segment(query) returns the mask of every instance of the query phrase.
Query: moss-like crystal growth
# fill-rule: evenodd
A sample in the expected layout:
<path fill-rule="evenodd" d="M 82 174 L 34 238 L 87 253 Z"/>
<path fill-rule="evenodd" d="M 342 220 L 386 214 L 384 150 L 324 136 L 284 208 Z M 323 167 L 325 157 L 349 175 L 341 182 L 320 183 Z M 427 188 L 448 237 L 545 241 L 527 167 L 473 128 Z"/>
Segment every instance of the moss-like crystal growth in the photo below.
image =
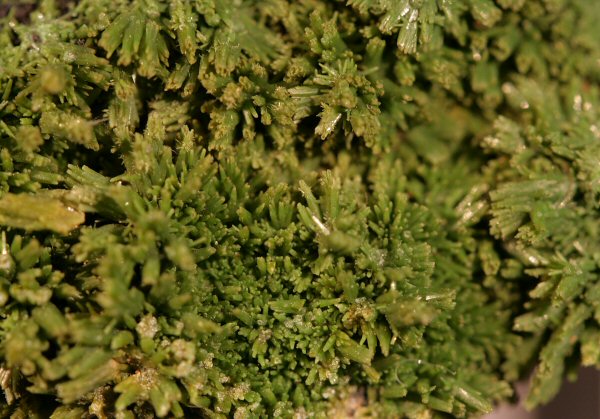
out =
<path fill-rule="evenodd" d="M 533 407 L 552 399 L 564 377 L 582 365 L 600 365 L 600 110 L 600 2 L 588 0 L 45 0 L 29 2 L 10 0 L 0 6 L 0 383 L 4 395 L 0 415 L 13 418 L 328 418 L 333 417 L 432 418 L 476 416 L 513 397 L 512 385 L 536 366 L 527 405 Z"/>

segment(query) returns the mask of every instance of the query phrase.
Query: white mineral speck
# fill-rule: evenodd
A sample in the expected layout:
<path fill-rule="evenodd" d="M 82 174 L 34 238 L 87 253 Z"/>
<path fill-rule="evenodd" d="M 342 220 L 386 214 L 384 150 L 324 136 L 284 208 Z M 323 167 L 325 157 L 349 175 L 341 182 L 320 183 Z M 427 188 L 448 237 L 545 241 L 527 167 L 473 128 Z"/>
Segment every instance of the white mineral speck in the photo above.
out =
<path fill-rule="evenodd" d="M 145 315 L 140 322 L 137 324 L 136 329 L 139 335 L 144 338 L 148 338 L 152 339 L 159 330 L 159 328 L 157 320 L 154 316 L 150 315 Z"/>

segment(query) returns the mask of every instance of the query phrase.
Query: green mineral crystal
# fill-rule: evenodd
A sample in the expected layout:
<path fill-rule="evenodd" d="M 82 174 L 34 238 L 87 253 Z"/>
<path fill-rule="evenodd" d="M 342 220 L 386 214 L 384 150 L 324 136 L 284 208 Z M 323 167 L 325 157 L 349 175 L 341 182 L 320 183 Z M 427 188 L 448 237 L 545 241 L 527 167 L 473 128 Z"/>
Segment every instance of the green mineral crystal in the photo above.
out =
<path fill-rule="evenodd" d="M 415 419 L 476 416 L 491 411 L 498 402 L 514 400 L 513 384 L 535 371 L 526 405 L 532 408 L 551 399 L 581 365 L 600 367 L 600 6 L 599 0 L 3 0 L 0 5 L 0 354 L 0 417 L 20 418 L 330 418 L 362 417 Z"/>

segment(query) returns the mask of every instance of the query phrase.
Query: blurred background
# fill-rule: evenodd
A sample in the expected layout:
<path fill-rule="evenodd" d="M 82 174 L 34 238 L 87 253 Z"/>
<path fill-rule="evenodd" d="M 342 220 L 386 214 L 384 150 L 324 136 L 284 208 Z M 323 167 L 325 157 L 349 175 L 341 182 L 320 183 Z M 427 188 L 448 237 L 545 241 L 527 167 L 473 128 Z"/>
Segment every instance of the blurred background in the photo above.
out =
<path fill-rule="evenodd" d="M 600 374 L 596 369 L 586 368 L 580 371 L 577 381 L 573 383 L 568 382 L 564 383 L 560 393 L 551 403 L 532 412 L 528 412 L 521 406 L 502 406 L 494 413 L 486 416 L 482 419 L 600 419 Z M 523 400 L 527 392 L 527 383 L 524 383 L 517 389 Z"/>

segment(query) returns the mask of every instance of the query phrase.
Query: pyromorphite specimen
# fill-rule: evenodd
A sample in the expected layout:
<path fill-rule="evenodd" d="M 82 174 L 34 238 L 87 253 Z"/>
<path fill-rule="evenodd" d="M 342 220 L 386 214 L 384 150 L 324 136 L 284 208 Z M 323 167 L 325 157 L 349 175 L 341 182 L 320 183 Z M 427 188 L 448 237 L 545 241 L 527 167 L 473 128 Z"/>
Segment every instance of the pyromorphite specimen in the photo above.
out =
<path fill-rule="evenodd" d="M 550 401 L 565 376 L 582 365 L 600 365 L 600 112 L 600 2 L 588 0 L 48 0 L 29 2 L 12 0 L 0 6 L 0 354 L 1 416 L 16 418 L 323 418 L 338 417 L 421 418 L 469 417 L 491 411 L 496 403 L 512 399 L 512 385 L 536 366 L 528 406 Z"/>

